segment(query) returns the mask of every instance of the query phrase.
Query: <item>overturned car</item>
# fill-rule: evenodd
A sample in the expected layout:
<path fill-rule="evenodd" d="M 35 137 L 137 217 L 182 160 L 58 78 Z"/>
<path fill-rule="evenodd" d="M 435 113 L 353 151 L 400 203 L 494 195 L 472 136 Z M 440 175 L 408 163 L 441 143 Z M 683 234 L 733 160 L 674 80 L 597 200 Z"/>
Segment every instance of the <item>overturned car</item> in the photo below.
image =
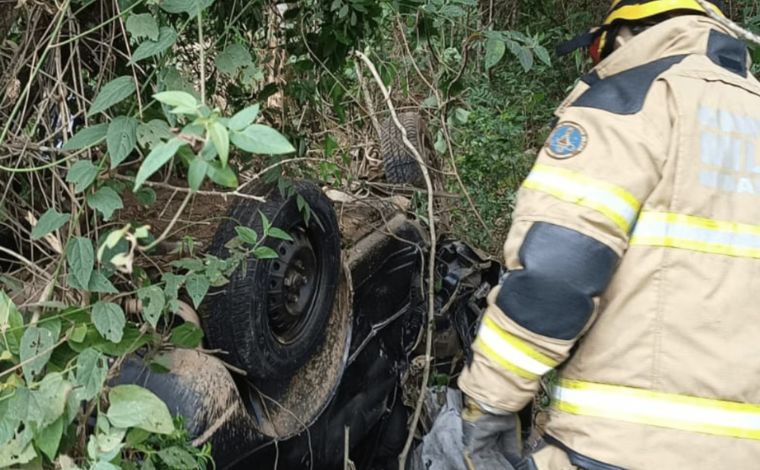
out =
<path fill-rule="evenodd" d="M 434 354 L 439 374 L 447 380 L 463 362 L 490 289 L 498 282 L 501 267 L 458 240 L 440 239 L 434 254 L 425 228 L 408 213 L 409 201 L 401 197 L 359 197 L 335 191 L 323 192 L 315 183 L 294 182 L 288 192 L 269 187 L 264 203 L 246 199 L 235 204 L 219 227 L 208 251 L 223 258 L 238 225 L 259 231 L 266 222 L 291 236 L 267 239 L 266 246 L 278 254 L 274 259 L 247 259 L 231 277 L 228 284 L 210 293 L 200 313 L 206 343 L 203 350 L 176 349 L 169 353 L 169 373 L 155 373 L 139 355 L 126 362 L 118 381 L 146 386 L 164 400 L 174 414 L 183 416 L 196 444 L 211 443 L 216 468 L 337 468 L 350 460 L 359 469 L 398 468 L 397 458 L 407 439 L 411 410 L 421 387 L 416 357 L 424 356 L 424 333 L 429 301 L 435 305 Z M 432 256 L 436 257 L 435 298 L 428 298 L 426 261 Z"/>

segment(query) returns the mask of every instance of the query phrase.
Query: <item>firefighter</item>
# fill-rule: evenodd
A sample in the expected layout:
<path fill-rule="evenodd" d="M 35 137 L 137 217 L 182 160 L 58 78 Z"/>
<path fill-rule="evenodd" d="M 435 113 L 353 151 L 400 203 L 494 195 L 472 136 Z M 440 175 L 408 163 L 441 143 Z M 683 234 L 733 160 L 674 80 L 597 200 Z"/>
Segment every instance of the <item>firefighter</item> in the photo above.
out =
<path fill-rule="evenodd" d="M 760 128 L 760 83 L 751 75 L 747 47 L 694 0 L 614 0 L 604 24 L 572 45 L 588 45 L 597 63 L 556 111 L 558 120 L 521 189 L 510 232 L 504 249 L 508 274 L 492 293 L 473 348 L 473 358 L 458 380 L 466 399 L 463 422 L 465 464 L 475 469 L 760 469 Z M 544 375 L 558 368 L 541 448 L 523 457 L 517 412 L 531 402 Z M 708 6 L 722 16 L 722 6 L 713 1 Z"/>

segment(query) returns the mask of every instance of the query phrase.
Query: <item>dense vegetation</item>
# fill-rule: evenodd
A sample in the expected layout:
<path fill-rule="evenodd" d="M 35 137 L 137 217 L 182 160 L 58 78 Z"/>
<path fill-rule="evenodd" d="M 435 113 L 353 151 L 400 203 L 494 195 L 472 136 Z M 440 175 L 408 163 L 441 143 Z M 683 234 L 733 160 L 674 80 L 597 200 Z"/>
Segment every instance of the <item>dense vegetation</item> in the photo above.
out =
<path fill-rule="evenodd" d="M 263 234 L 241 227 L 227 260 L 202 253 L 229 199 L 258 197 L 251 190 L 258 179 L 276 183 L 287 192 L 289 177 L 308 177 L 345 191 L 389 190 L 378 181 L 377 127 L 389 116 L 375 82 L 352 53 L 363 50 L 376 65 L 398 109 L 419 109 L 427 118 L 435 149 L 435 167 L 449 196 L 440 211 L 442 227 L 496 255 L 505 236 L 515 193 L 548 131 L 554 107 L 589 64 L 581 53 L 559 60 L 550 53 L 554 45 L 591 25 L 605 9 L 605 2 L 570 0 L 396 0 L 307 0 L 286 4 L 265 1 L 163 0 L 58 0 L 54 2 L 0 2 L 0 260 L 3 270 L 0 298 L 0 466 L 25 465 L 36 468 L 189 468 L 210 466 L 209 448 L 195 445 L 157 397 L 139 386 L 108 386 L 128 353 L 143 348 L 157 370 L 163 368 L 162 350 L 201 347 L 203 332 L 190 320 L 210 288 L 224 284 L 229 273 L 248 257 L 277 257 L 261 240 L 290 236 L 265 221 Z M 749 1 L 732 3 L 733 14 L 753 27 L 760 26 L 760 7 Z M 424 219 L 424 198 L 413 197 L 415 211 Z"/>

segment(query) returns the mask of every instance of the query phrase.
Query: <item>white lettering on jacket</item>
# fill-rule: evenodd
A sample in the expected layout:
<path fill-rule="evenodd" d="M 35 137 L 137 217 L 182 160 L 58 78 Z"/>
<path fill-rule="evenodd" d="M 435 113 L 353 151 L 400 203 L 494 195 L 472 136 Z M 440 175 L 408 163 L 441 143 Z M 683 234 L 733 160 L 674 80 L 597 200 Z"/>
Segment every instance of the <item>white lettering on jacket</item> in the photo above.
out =
<path fill-rule="evenodd" d="M 760 146 L 760 119 L 755 118 L 705 106 L 700 106 L 699 111 L 700 137 L 700 154 L 701 164 L 699 182 L 702 186 L 724 192 L 756 195 L 760 195 L 760 162 L 757 150 Z"/>

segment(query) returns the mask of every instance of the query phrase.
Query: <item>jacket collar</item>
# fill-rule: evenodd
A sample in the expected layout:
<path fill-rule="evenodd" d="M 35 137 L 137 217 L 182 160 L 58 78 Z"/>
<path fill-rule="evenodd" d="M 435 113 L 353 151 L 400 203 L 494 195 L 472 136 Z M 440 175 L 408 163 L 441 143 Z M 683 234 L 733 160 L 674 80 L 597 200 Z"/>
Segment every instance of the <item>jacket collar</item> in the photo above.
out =
<path fill-rule="evenodd" d="M 711 37 L 716 34 L 711 31 L 716 31 L 728 36 L 735 37 L 728 29 L 713 19 L 704 16 L 694 15 L 687 15 L 673 18 L 658 24 L 632 38 L 608 57 L 597 65 L 594 70 L 599 78 L 604 78 L 664 57 L 688 54 L 707 54 Z M 750 61 L 747 57 L 747 66 Z"/>

